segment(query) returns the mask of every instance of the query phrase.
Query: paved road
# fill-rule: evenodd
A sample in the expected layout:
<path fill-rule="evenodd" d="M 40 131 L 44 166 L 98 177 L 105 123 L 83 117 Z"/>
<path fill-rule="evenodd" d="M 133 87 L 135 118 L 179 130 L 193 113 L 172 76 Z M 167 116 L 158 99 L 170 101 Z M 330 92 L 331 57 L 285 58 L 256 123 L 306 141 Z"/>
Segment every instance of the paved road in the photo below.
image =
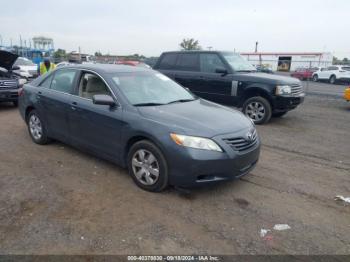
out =
<path fill-rule="evenodd" d="M 260 162 L 252 173 L 237 181 L 195 190 L 188 194 L 171 189 L 159 194 L 144 192 L 135 186 L 125 170 L 57 142 L 43 147 L 32 143 L 17 110 L 7 105 L 0 106 L 0 254 L 27 254 L 191 254 L 195 253 L 228 254 L 350 254 L 350 206 L 333 200 L 337 194 L 350 197 L 350 160 L 349 155 L 350 105 L 341 99 L 319 95 L 308 95 L 303 106 L 279 119 L 274 119 L 270 124 L 257 127 L 263 143 Z M 273 230 L 274 224 L 288 224 L 291 228 L 284 231 Z M 260 235 L 262 229 L 271 230 L 264 236 Z"/>

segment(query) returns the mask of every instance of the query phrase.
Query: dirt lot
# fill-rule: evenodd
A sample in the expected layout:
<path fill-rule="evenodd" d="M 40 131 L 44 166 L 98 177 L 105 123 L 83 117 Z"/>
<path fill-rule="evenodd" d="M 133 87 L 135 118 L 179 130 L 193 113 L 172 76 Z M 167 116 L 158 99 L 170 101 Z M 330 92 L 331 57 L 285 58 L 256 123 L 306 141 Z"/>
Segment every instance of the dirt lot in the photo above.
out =
<path fill-rule="evenodd" d="M 212 187 L 193 190 L 188 194 L 172 189 L 160 194 L 148 193 L 137 188 L 125 171 L 116 166 L 57 142 L 46 146 L 39 146 L 32 143 L 18 111 L 10 105 L 0 105 L 0 254 L 7 254 L 180 254 L 204 253 L 217 254 L 350 254 L 350 206 L 333 200 L 337 194 L 350 198 L 350 106 L 337 95 L 318 95 L 315 89 L 307 98 L 304 105 L 280 119 L 274 119 L 269 125 L 257 127 L 263 142 L 261 158 L 257 168 L 249 175 L 239 180 Z M 284 231 L 271 230 L 275 224 L 288 224 L 291 228 Z M 264 237 L 260 236 L 261 229 L 271 229 Z"/>

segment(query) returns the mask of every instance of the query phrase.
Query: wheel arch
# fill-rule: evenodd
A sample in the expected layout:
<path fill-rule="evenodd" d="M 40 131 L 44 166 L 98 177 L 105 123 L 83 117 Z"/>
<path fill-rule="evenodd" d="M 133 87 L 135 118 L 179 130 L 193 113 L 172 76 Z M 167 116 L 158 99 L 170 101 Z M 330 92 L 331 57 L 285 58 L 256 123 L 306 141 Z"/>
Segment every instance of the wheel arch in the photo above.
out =
<path fill-rule="evenodd" d="M 30 112 L 36 109 L 35 108 L 35 107 L 31 105 L 29 107 L 28 105 L 25 111 L 25 118 L 26 124 L 28 121 L 28 117 Z"/>
<path fill-rule="evenodd" d="M 136 133 L 128 138 L 124 146 L 123 151 L 123 165 L 126 166 L 127 166 L 127 159 L 128 153 L 133 144 L 143 140 L 147 140 L 156 145 L 163 154 L 165 158 L 164 149 L 160 142 L 154 137 L 148 134 L 143 133 L 139 132 L 141 133 Z"/>
<path fill-rule="evenodd" d="M 252 98 L 250 97 L 260 96 L 266 99 L 270 104 L 273 109 L 273 101 L 270 93 L 266 88 L 253 85 L 255 86 L 250 86 L 249 88 L 245 89 L 239 106 L 241 107 L 247 99 Z"/>

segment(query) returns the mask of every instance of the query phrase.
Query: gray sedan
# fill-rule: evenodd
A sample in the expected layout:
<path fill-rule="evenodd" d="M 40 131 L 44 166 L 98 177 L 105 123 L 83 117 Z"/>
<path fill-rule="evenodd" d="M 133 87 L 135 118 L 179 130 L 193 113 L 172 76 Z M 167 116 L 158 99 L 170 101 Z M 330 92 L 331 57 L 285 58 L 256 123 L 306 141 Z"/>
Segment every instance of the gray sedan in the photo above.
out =
<path fill-rule="evenodd" d="M 116 65 L 76 65 L 59 68 L 25 85 L 19 96 L 19 106 L 21 114 L 28 126 L 29 133 L 33 141 L 38 144 L 47 144 L 52 138 L 61 141 L 127 168 L 135 183 L 144 190 L 153 191 L 161 191 L 169 185 L 185 187 L 200 185 L 241 177 L 253 169 L 259 159 L 260 145 L 259 138 L 253 123 L 240 112 L 196 97 L 184 88 L 159 72 L 144 68 Z"/>

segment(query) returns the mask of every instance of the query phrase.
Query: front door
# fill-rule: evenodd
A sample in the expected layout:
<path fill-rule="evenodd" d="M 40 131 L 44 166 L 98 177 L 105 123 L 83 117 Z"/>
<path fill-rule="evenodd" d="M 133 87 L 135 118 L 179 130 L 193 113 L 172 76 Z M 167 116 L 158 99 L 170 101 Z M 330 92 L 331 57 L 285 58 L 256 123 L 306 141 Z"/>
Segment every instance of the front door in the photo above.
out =
<path fill-rule="evenodd" d="M 225 65 L 221 59 L 217 54 L 213 53 L 201 53 L 200 56 L 200 76 L 202 81 L 198 89 L 195 90 L 198 95 L 204 98 L 220 103 L 233 103 L 235 98 L 234 94 L 232 94 L 232 76 L 229 74 L 218 73 L 216 72 L 218 69 L 223 70 L 228 70 Z"/>
<path fill-rule="evenodd" d="M 99 76 L 91 72 L 82 71 L 80 76 L 78 86 L 76 91 L 76 95 L 72 96 L 70 109 L 69 120 L 71 138 L 73 144 L 98 154 L 106 158 L 113 159 L 118 161 L 122 151 L 120 142 L 123 123 L 122 116 L 122 109 L 118 106 L 111 107 L 106 105 L 97 105 L 92 102 L 92 97 L 95 95 L 101 95 L 101 94 L 113 96 L 105 81 Z"/>

